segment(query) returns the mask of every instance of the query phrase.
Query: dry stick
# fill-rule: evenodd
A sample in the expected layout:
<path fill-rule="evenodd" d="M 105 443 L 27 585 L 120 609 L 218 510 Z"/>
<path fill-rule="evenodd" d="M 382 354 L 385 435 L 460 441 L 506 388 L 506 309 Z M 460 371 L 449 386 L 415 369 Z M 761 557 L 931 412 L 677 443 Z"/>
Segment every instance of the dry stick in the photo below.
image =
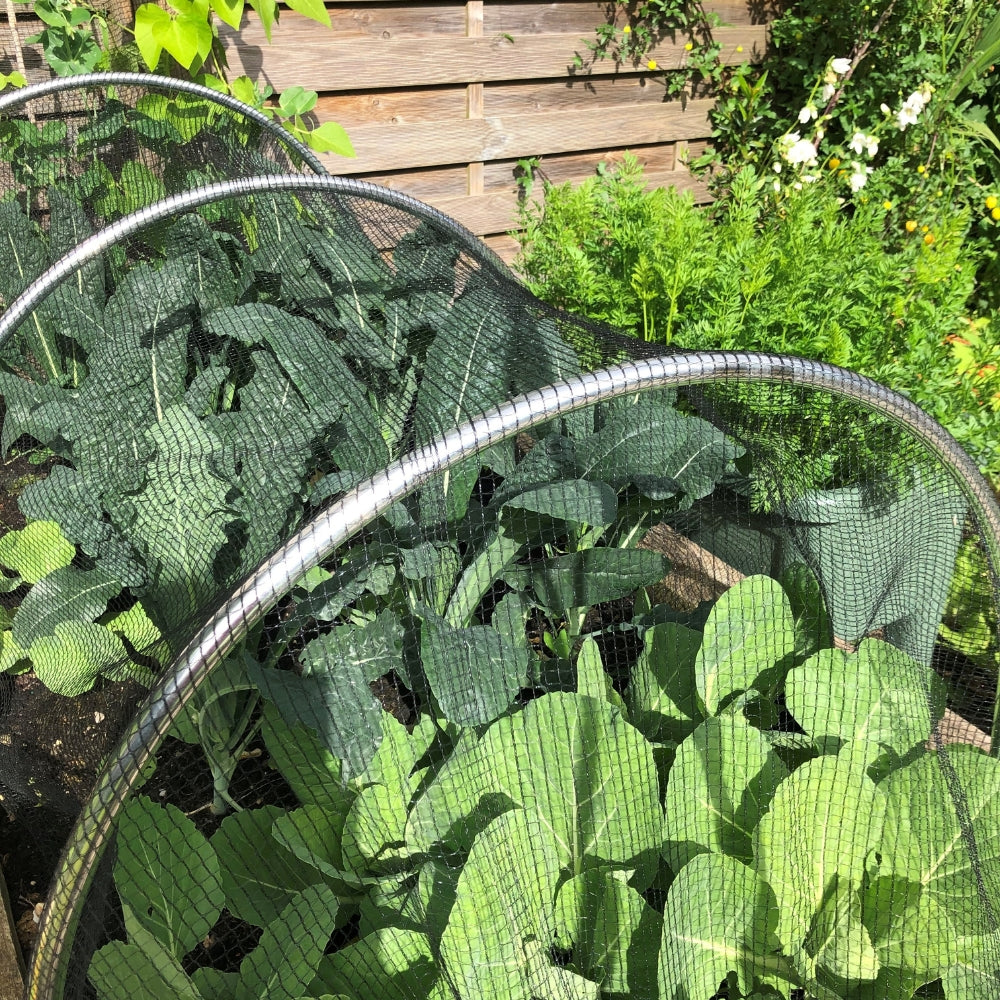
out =
<path fill-rule="evenodd" d="M 859 48 L 856 44 L 852 50 L 850 66 L 839 86 L 829 100 L 820 117 L 821 121 L 826 118 L 840 99 L 846 85 L 853 75 L 856 68 L 866 56 L 874 39 L 878 34 L 893 10 L 896 0 L 891 0 L 873 27 L 869 37 Z M 818 134 L 813 141 L 814 148 L 818 148 L 821 138 Z"/>

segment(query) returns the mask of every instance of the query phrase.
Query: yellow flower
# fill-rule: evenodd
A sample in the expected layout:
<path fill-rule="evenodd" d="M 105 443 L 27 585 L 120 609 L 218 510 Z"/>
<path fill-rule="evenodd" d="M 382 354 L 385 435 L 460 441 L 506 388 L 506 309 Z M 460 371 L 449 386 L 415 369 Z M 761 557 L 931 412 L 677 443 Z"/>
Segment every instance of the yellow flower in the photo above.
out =
<path fill-rule="evenodd" d="M 919 174 L 923 174 L 927 171 L 925 165 L 921 164 L 916 168 L 918 173 Z"/>
<path fill-rule="evenodd" d="M 887 211 L 891 210 L 893 206 L 891 201 L 885 200 L 883 203 L 883 208 Z"/>
<path fill-rule="evenodd" d="M 921 227 L 921 231 L 922 233 L 926 233 L 928 232 L 930 228 L 928 225 L 925 225 Z"/>
<path fill-rule="evenodd" d="M 995 220 L 1000 220 L 1000 207 L 995 207 L 991 213 L 991 217 Z"/>
<path fill-rule="evenodd" d="M 916 221 L 912 220 L 907 220 L 905 224 L 905 228 L 907 232 L 911 233 L 915 231 L 917 227 Z"/>
<path fill-rule="evenodd" d="M 693 43 L 689 42 L 687 42 L 684 47 L 685 51 L 689 52 L 693 50 Z"/>
<path fill-rule="evenodd" d="M 649 60 L 647 63 L 647 70 L 655 71 L 659 67 L 655 60 Z"/>
<path fill-rule="evenodd" d="M 631 33 L 631 29 L 632 30 L 630 25 L 625 25 L 623 29 L 623 34 L 627 34 Z"/>
<path fill-rule="evenodd" d="M 998 205 L 998 199 L 994 196 L 990 196 L 986 199 L 985 206 L 988 210 L 995 209 Z"/>
<path fill-rule="evenodd" d="M 829 168 L 832 170 L 836 170 L 840 166 L 841 162 L 840 158 L 835 157 L 831 157 L 829 161 Z"/>
<path fill-rule="evenodd" d="M 736 53 L 741 53 L 744 51 L 744 47 L 742 45 L 738 45 L 735 50 Z"/>
<path fill-rule="evenodd" d="M 935 242 L 935 238 L 932 233 L 928 232 L 923 238 L 925 245 L 931 245 Z"/>

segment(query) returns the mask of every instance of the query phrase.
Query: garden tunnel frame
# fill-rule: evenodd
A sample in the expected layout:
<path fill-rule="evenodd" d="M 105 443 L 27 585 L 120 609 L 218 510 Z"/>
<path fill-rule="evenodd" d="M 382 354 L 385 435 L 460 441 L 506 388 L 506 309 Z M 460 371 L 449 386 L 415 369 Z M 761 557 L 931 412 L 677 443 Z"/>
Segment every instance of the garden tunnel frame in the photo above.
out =
<path fill-rule="evenodd" d="M 230 95 L 190 81 L 153 74 L 123 72 L 97 72 L 57 78 L 14 91 L 0 97 L 0 116 L 5 116 L 34 100 L 70 90 L 116 86 L 138 86 L 166 93 L 177 93 L 189 95 L 217 105 L 252 121 L 258 125 L 280 145 L 286 146 L 317 175 L 327 175 L 327 171 L 314 152 L 285 129 L 282 125 L 259 110 Z"/>
<path fill-rule="evenodd" d="M 807 387 L 879 407 L 879 412 L 908 430 L 940 459 L 948 462 L 987 535 L 991 574 L 995 575 L 1000 529 L 1000 510 L 975 466 L 948 434 L 908 399 L 862 376 L 821 362 L 767 354 L 707 352 L 635 361 L 594 372 L 523 395 L 468 422 L 397 461 L 351 490 L 300 530 L 239 587 L 175 660 L 173 666 L 150 693 L 140 716 L 122 742 L 117 756 L 101 777 L 91 800 L 97 809 L 84 811 L 72 834 L 52 888 L 33 957 L 26 995 L 33 1000 L 58 1000 L 62 994 L 62 951 L 72 947 L 81 909 L 103 854 L 110 842 L 113 823 L 174 720 L 208 676 L 299 578 L 330 555 L 336 548 L 427 481 L 481 450 L 559 416 L 611 399 L 653 389 L 703 384 L 724 378 Z M 1000 751 L 1000 721 L 995 711 L 992 732 L 992 755 Z"/>
<path fill-rule="evenodd" d="M 172 723 L 211 673 L 298 579 L 391 506 L 439 474 L 486 448 L 555 418 L 604 401 L 649 390 L 711 383 L 727 379 L 813 389 L 862 404 L 907 432 L 947 468 L 983 534 L 992 581 L 996 588 L 1000 566 L 1000 508 L 980 472 L 949 433 L 907 398 L 863 376 L 822 362 L 767 354 L 728 352 L 701 352 L 630 361 L 529 392 L 468 421 L 385 467 L 315 516 L 239 586 L 185 648 L 149 694 L 141 711 L 102 775 L 69 840 L 51 890 L 31 964 L 26 995 L 37 1000 L 60 999 L 66 967 L 59 957 L 72 948 L 82 909 L 102 855 L 111 842 L 112 825 Z M 277 192 L 313 192 L 364 198 L 403 209 L 448 231 L 472 253 L 508 274 L 507 267 L 469 232 L 444 214 L 398 192 L 348 178 L 270 175 L 223 182 L 173 196 L 123 218 L 89 238 L 56 262 L 0 316 L 1 346 L 60 281 L 122 239 L 173 214 L 229 197 Z M 1000 712 L 994 704 L 991 754 L 1000 757 Z"/>

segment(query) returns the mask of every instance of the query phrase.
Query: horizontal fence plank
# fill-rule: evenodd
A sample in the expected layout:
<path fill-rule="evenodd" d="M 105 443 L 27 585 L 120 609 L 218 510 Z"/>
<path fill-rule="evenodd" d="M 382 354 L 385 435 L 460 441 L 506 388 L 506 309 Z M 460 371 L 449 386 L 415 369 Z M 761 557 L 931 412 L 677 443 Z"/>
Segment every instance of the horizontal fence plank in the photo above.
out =
<path fill-rule="evenodd" d="M 590 78 L 577 76 L 554 80 L 486 84 L 484 97 L 486 114 L 500 114 L 525 113 L 642 104 L 663 104 L 665 99 L 665 86 L 658 77 L 647 74 L 629 74 L 619 76 Z"/>
<path fill-rule="evenodd" d="M 369 37 L 340 39 L 333 35 L 323 42 L 321 27 L 316 26 L 316 41 L 293 44 L 282 41 L 276 33 L 274 45 L 255 35 L 251 22 L 240 36 L 230 31 L 224 33 L 231 72 L 267 82 L 277 91 L 306 82 L 312 90 L 330 92 L 355 90 L 360 80 L 369 88 L 392 88 L 614 74 L 617 70 L 613 61 L 597 62 L 585 72 L 575 70 L 571 62 L 580 39 L 574 34 L 527 35 L 506 37 L 430 37 L 415 45 L 413 40 Z M 719 29 L 714 35 L 722 47 L 721 59 L 726 65 L 761 58 L 766 42 L 766 26 L 758 25 Z M 663 70 L 682 68 L 689 59 L 682 40 L 658 44 L 651 53 Z"/>
<path fill-rule="evenodd" d="M 593 149 L 621 148 L 623 139 L 639 145 L 702 138 L 710 132 L 707 116 L 713 102 L 707 99 L 688 102 L 683 109 L 680 102 L 660 105 L 623 106 L 610 115 L 605 109 L 519 115 L 408 124 L 358 125 L 349 132 L 358 156 L 353 160 L 326 154 L 322 158 L 327 169 L 342 174 L 384 172 L 397 169 L 525 157 Z"/>
<path fill-rule="evenodd" d="M 417 90 L 366 90 L 340 94 L 322 95 L 318 98 L 315 112 L 320 119 L 337 121 L 349 130 L 352 125 L 364 124 L 433 121 L 450 118 L 465 118 L 467 109 L 467 90 L 465 86 L 452 86 L 445 88 L 421 88 Z"/>
<path fill-rule="evenodd" d="M 275 42 L 316 42 L 316 33 L 359 37 L 365 35 L 389 38 L 420 38 L 439 34 L 466 35 L 465 3 L 418 2 L 374 4 L 356 2 L 348 4 L 327 4 L 332 24 L 330 30 L 294 11 L 283 10 L 271 36 Z M 485 1 L 484 7 L 483 36 L 572 33 L 579 42 L 594 39 L 597 25 L 606 23 L 607 2 L 518 3 Z M 725 27 L 763 23 L 755 8 L 740 0 L 717 0 L 705 7 L 717 11 Z M 259 24 L 253 14 L 249 14 L 243 25 Z M 620 25 L 626 22 L 621 10 L 616 18 Z"/>

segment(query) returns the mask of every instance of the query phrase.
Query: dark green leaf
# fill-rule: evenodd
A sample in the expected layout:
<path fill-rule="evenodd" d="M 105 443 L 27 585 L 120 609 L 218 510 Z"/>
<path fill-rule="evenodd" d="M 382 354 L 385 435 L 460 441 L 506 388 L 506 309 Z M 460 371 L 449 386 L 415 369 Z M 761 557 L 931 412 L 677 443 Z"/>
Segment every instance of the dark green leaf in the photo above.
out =
<path fill-rule="evenodd" d="M 428 615 L 424 619 L 421 629 L 421 654 L 422 664 L 433 692 L 446 718 L 460 725 L 480 725 L 493 721 L 507 709 L 527 679 L 529 652 L 524 648 L 510 644 L 491 627 L 452 628 L 436 616 Z"/>
<path fill-rule="evenodd" d="M 519 589 L 531 588 L 542 605 L 554 614 L 572 608 L 584 608 L 629 595 L 640 587 L 655 584 L 669 572 L 670 564 L 662 555 L 647 550 L 606 548 L 596 548 L 543 560 L 509 570 L 504 576 L 505 582 Z"/>
<path fill-rule="evenodd" d="M 669 405 L 641 398 L 635 405 L 613 411 L 602 429 L 592 437 L 577 444 L 577 472 L 583 478 L 603 480 L 618 489 L 632 483 L 652 499 L 662 499 L 682 493 L 691 501 L 708 495 L 741 450 L 709 423 L 696 417 L 683 415 Z"/>

